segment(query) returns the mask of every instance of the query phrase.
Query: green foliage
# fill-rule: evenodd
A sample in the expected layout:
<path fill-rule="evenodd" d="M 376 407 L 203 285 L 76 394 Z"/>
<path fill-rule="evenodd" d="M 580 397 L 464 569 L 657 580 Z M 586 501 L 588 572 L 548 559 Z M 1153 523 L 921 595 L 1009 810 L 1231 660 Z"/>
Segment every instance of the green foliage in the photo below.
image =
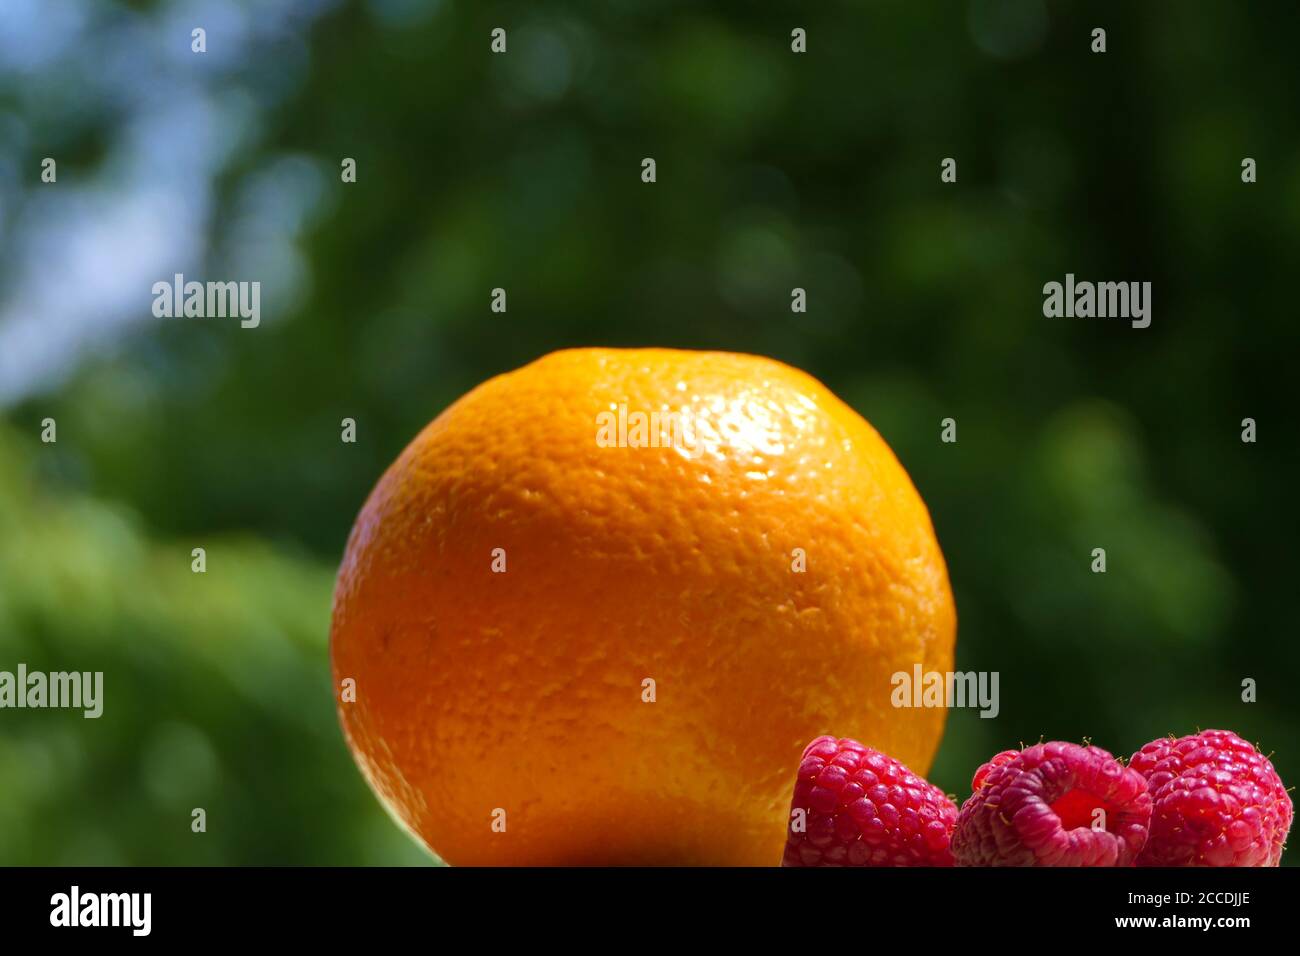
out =
<path fill-rule="evenodd" d="M 0 652 L 4 669 L 103 671 L 103 715 L 90 720 L 71 710 L 5 710 L 0 716 L 0 860 L 7 865 L 86 864 L 244 864 L 417 863 L 429 860 L 385 817 L 346 753 L 334 713 L 327 650 L 331 574 L 314 561 L 237 534 L 151 542 L 130 509 L 77 494 L 49 492 L 37 464 L 57 453 L 58 445 L 36 446 L 0 428 Z M 207 549 L 207 573 L 191 571 L 191 547 Z M 206 833 L 191 832 L 193 808 L 206 810 Z"/>

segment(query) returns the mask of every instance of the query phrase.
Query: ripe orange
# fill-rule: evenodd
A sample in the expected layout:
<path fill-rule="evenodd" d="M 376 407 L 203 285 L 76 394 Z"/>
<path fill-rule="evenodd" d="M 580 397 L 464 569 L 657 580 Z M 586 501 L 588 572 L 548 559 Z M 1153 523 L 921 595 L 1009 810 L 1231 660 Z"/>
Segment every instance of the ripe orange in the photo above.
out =
<path fill-rule="evenodd" d="M 682 351 L 583 349 L 555 353 L 471 390 L 424 429 L 381 478 L 353 527 L 336 588 L 330 644 L 335 680 L 355 679 L 355 701 L 338 704 L 345 736 L 368 782 L 395 816 L 446 861 L 455 864 L 779 864 L 792 786 L 803 745 L 823 732 L 856 738 L 925 773 L 941 736 L 945 710 L 891 707 L 891 674 L 951 669 L 956 617 L 946 571 L 926 508 L 899 462 L 875 430 L 813 378 L 775 361 L 747 355 Z"/>

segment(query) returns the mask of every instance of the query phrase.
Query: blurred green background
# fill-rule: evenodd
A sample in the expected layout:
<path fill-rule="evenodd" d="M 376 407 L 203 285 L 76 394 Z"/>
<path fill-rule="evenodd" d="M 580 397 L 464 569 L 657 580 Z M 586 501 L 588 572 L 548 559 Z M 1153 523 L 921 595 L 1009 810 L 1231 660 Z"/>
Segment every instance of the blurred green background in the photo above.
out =
<path fill-rule="evenodd" d="M 0 711 L 0 864 L 430 863 L 387 818 L 350 762 L 335 720 L 326 652 L 332 578 L 354 515 L 381 471 L 423 424 L 475 383 L 562 346 L 649 344 L 765 353 L 811 371 L 864 414 L 893 446 L 929 504 L 953 579 L 959 615 L 958 668 L 1001 672 L 999 719 L 954 710 L 931 779 L 962 797 L 978 762 L 1021 741 L 1086 738 L 1121 755 L 1160 735 L 1222 725 L 1260 743 L 1289 783 L 1298 779 L 1295 633 L 1295 267 L 1300 238 L 1300 71 L 1294 51 L 1300 18 L 1293 3 L 768 3 L 607 0 L 589 3 L 404 0 L 133 3 L 9 0 L 0 7 L 0 668 L 104 670 L 107 706 L 98 722 L 64 711 Z M 150 286 L 174 275 L 262 281 L 262 327 L 243 331 L 235 320 L 154 320 Z M 1042 285 L 1070 272 L 1082 279 L 1153 282 L 1153 324 L 1042 317 Z M 508 54 L 489 54 L 489 31 L 507 28 Z M 809 53 L 789 52 L 791 28 L 807 29 Z M 793 286 L 808 289 L 808 314 L 790 313 Z M 58 159 L 58 184 L 39 182 L 43 157 Z M 207 548 L 208 573 L 190 573 L 191 548 Z M 190 53 L 192 27 L 207 29 L 208 54 Z M 958 159 L 958 183 L 940 183 L 942 158 Z M 1106 54 L 1088 51 L 1093 27 L 1108 29 Z M 1242 158 L 1258 160 L 1259 183 L 1241 183 Z M 644 156 L 657 158 L 658 183 L 640 183 Z M 339 442 L 342 418 L 358 421 L 357 444 Z M 207 833 L 190 832 L 191 808 L 207 809 Z M 342 158 L 357 159 L 358 182 L 340 183 Z M 958 443 L 939 442 L 944 417 L 957 419 Z M 508 313 L 488 310 L 496 286 L 508 290 Z M 1108 573 L 1090 573 L 1094 547 L 1107 549 Z M 1242 418 L 1258 420 L 1258 443 L 1241 442 Z M 45 417 L 57 420 L 57 444 L 39 442 Z M 1242 679 L 1258 681 L 1258 703 L 1241 702 Z"/>

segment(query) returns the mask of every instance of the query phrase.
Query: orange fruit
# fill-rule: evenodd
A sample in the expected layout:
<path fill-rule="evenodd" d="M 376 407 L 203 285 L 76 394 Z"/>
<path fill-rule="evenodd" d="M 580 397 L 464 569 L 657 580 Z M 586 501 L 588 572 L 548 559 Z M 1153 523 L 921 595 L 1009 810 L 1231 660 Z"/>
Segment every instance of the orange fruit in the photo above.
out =
<path fill-rule="evenodd" d="M 779 864 L 802 746 L 824 732 L 858 739 L 925 773 L 942 734 L 943 708 L 894 708 L 892 674 L 951 670 L 956 620 L 946 569 L 925 505 L 891 450 L 871 426 L 812 377 L 775 361 L 747 355 L 685 351 L 584 349 L 558 352 L 474 388 L 429 424 L 384 474 L 356 520 L 338 576 L 330 651 L 336 681 L 355 680 L 355 699 L 338 703 L 345 737 L 367 781 L 397 819 L 451 864 Z"/>

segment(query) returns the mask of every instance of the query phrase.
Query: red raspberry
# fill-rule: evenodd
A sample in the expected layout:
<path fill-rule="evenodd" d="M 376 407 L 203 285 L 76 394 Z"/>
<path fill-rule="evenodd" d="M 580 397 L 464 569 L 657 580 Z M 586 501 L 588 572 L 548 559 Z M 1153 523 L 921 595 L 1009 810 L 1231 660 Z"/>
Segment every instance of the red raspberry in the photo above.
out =
<path fill-rule="evenodd" d="M 972 779 L 972 791 L 978 791 L 983 785 L 990 771 L 996 767 L 1002 766 L 1019 757 L 1020 750 L 1007 750 L 999 753 L 978 769 Z"/>
<path fill-rule="evenodd" d="M 1131 866 L 1146 840 L 1152 805 L 1143 777 L 1098 747 L 1052 742 L 1017 751 L 1004 751 L 977 770 L 973 780 L 974 793 L 963 804 L 952 839 L 952 851 L 958 866 Z"/>
<path fill-rule="evenodd" d="M 1271 762 L 1256 747 L 1229 731 L 1209 730 L 1191 736 L 1153 740 L 1132 756 L 1131 767 L 1145 776 L 1154 801 L 1150 839 L 1137 860 L 1138 866 L 1278 866 L 1293 816 L 1293 804 Z"/>
<path fill-rule="evenodd" d="M 914 774 L 901 762 L 850 739 L 821 736 L 812 741 L 804 751 L 794 790 L 789 833 L 781 865 L 789 867 L 845 866 L 952 866 L 949 841 L 958 808 L 941 790 Z"/>

